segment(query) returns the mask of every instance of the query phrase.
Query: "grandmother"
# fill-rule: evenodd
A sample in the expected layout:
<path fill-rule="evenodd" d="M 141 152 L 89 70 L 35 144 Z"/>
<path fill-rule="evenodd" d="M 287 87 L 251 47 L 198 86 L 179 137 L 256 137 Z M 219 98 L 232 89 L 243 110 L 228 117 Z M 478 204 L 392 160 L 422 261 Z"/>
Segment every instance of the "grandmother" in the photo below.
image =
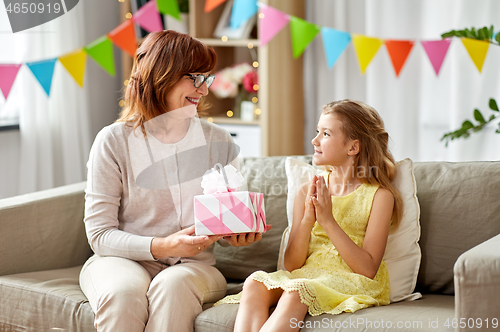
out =
<path fill-rule="evenodd" d="M 215 67 L 217 58 L 214 50 L 189 36 L 172 31 L 150 33 L 136 52 L 132 72 L 125 96 L 125 106 L 118 120 L 100 131 L 94 141 L 89 158 L 84 221 L 89 242 L 95 254 L 85 263 L 80 275 L 80 284 L 95 314 L 95 325 L 98 331 L 192 331 L 195 317 L 201 312 L 203 303 L 217 301 L 226 294 L 226 280 L 215 267 L 214 242 L 219 241 L 224 245 L 243 246 L 260 240 L 263 234 L 255 233 L 227 237 L 194 235 L 193 196 L 202 194 L 201 179 L 203 174 L 217 163 L 237 165 L 238 149 L 226 131 L 197 117 L 197 110 L 202 108 L 202 100 L 215 78 L 211 73 Z"/>

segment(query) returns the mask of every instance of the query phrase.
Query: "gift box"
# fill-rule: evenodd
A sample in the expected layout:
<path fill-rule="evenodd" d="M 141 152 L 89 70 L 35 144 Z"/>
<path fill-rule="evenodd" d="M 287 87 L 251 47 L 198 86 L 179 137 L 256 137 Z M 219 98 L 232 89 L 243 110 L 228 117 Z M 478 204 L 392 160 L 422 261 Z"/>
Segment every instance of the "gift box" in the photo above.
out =
<path fill-rule="evenodd" d="M 244 180 L 242 176 L 233 166 L 229 165 L 223 168 L 220 164 L 221 174 L 214 169 L 207 172 L 204 176 L 202 182 L 202 186 L 204 189 L 204 195 L 194 196 L 195 235 L 227 235 L 240 233 L 259 232 L 265 232 L 267 229 L 265 214 L 264 197 L 263 193 L 258 193 L 246 191 L 236 191 Z"/>

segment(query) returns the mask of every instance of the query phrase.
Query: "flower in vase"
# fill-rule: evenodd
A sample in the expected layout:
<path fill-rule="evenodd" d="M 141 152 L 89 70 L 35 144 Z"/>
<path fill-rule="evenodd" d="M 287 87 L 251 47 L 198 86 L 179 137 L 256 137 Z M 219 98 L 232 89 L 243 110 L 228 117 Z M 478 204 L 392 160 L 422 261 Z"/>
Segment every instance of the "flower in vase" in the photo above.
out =
<path fill-rule="evenodd" d="M 248 73 L 253 71 L 255 69 L 248 63 L 240 63 L 240 64 L 233 66 L 231 72 L 233 81 L 239 83 L 237 84 L 242 84 L 243 79 L 247 74 Z"/>
<path fill-rule="evenodd" d="M 250 93 L 257 93 L 257 91 L 255 88 L 256 85 L 258 85 L 258 77 L 257 72 L 253 70 L 254 71 L 249 72 L 244 76 L 243 81 L 243 86 L 246 91 Z"/>
<path fill-rule="evenodd" d="M 232 98 L 237 96 L 238 94 L 239 89 L 238 88 L 238 84 L 235 83 L 230 81 L 223 80 L 217 79 L 221 76 L 215 76 L 217 77 L 214 81 L 210 89 L 215 95 L 217 97 L 221 99 L 226 98 Z"/>
<path fill-rule="evenodd" d="M 255 72 L 253 67 L 248 63 L 242 63 L 231 67 L 227 67 L 215 74 L 216 78 L 214 82 L 210 88 L 210 91 L 214 93 L 216 97 L 223 99 L 224 98 L 233 98 L 237 96 L 240 92 L 240 86 L 248 73 Z"/>

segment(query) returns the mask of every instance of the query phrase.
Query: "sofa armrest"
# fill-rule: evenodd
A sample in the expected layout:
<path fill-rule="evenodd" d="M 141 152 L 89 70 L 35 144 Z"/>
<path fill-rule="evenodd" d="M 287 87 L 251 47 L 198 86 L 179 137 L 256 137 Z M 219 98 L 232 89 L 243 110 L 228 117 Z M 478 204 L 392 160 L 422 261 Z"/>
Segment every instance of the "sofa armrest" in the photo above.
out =
<path fill-rule="evenodd" d="M 91 253 L 86 237 L 83 219 L 84 215 L 84 190 L 86 186 L 85 181 L 84 182 L 0 200 L 0 275 L 64 268 L 83 264 Z"/>
<path fill-rule="evenodd" d="M 498 327 L 500 323 L 500 315 L 498 309 L 500 302 L 498 295 L 500 291 L 500 234 L 492 238 L 467 251 L 460 256 L 454 266 L 455 302 L 455 317 L 460 324 L 461 319 L 467 326 L 461 328 L 459 324 L 457 331 L 464 331 L 472 328 L 479 329 L 479 320 L 481 320 L 482 328 L 492 328 L 494 324 Z"/>

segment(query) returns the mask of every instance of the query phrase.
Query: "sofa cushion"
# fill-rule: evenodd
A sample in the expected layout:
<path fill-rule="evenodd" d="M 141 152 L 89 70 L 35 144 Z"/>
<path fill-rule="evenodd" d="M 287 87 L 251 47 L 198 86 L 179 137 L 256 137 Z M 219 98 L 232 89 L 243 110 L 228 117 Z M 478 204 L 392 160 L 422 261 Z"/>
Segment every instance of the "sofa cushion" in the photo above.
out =
<path fill-rule="evenodd" d="M 453 266 L 459 256 L 466 251 L 500 233 L 500 162 L 462 162 L 458 163 L 440 162 L 420 162 L 415 164 L 415 175 L 418 186 L 418 198 L 421 205 L 421 236 L 420 243 L 422 250 L 422 260 L 417 283 L 417 290 L 423 292 L 433 292 L 447 294 L 454 294 L 454 287 Z"/>
<path fill-rule="evenodd" d="M 404 212 L 399 227 L 389 234 L 386 250 L 383 258 L 387 266 L 389 272 L 391 288 L 390 299 L 393 302 L 409 299 L 416 299 L 420 297 L 419 293 L 412 294 L 415 288 L 420 263 L 421 253 L 418 241 L 420 236 L 419 213 L 420 209 L 416 194 L 416 185 L 413 170 L 413 163 L 409 158 L 397 163 L 398 173 L 392 184 L 400 191 L 404 204 Z M 283 269 L 284 253 L 288 240 L 289 231 L 293 222 L 293 208 L 295 195 L 299 187 L 304 183 L 310 181 L 315 173 L 320 174 L 322 171 L 294 158 L 287 158 L 285 165 L 288 181 L 287 214 L 290 226 L 284 231 L 279 255 L 278 268 Z"/>
<path fill-rule="evenodd" d="M 454 331 L 451 325 L 455 316 L 453 296 L 429 294 L 418 300 L 409 302 L 407 301 L 395 303 L 385 306 L 367 308 L 353 313 L 344 313 L 337 315 L 324 314 L 314 317 L 307 315 L 304 323 L 305 327 L 300 330 L 301 332 L 322 331 L 427 331 Z M 239 304 L 222 304 L 204 311 L 195 319 L 195 332 L 232 332 Z M 299 324 L 293 320 L 291 324 Z M 449 327 L 444 324 L 448 321 Z"/>
<path fill-rule="evenodd" d="M 245 247 L 223 247 L 216 244 L 214 251 L 217 260 L 216 266 L 226 278 L 242 280 L 255 271 L 260 270 L 268 272 L 276 271 L 279 250 L 282 233 L 288 225 L 286 213 L 287 180 L 285 172 L 285 157 L 266 157 L 264 158 L 245 158 L 241 171 L 247 182 L 248 190 L 264 193 L 266 218 L 267 224 L 272 225 L 272 229 L 265 233 L 261 241 Z M 300 156 L 299 159 L 310 163 L 311 157 Z"/>
<path fill-rule="evenodd" d="M 17 274 L 0 277 L 0 331 L 49 331 L 54 328 L 59 328 L 68 331 L 96 331 L 93 325 L 94 314 L 79 285 L 79 274 L 82 266 L 70 268 Z"/>
<path fill-rule="evenodd" d="M 84 215 L 84 192 L 86 181 L 70 185 L 0 200 L 0 230 L 9 230 L 8 232 L 0 231 L 0 275 L 4 275 L 52 269 L 57 269 L 69 267 L 84 263 L 92 253 L 86 237 L 83 219 Z"/>

